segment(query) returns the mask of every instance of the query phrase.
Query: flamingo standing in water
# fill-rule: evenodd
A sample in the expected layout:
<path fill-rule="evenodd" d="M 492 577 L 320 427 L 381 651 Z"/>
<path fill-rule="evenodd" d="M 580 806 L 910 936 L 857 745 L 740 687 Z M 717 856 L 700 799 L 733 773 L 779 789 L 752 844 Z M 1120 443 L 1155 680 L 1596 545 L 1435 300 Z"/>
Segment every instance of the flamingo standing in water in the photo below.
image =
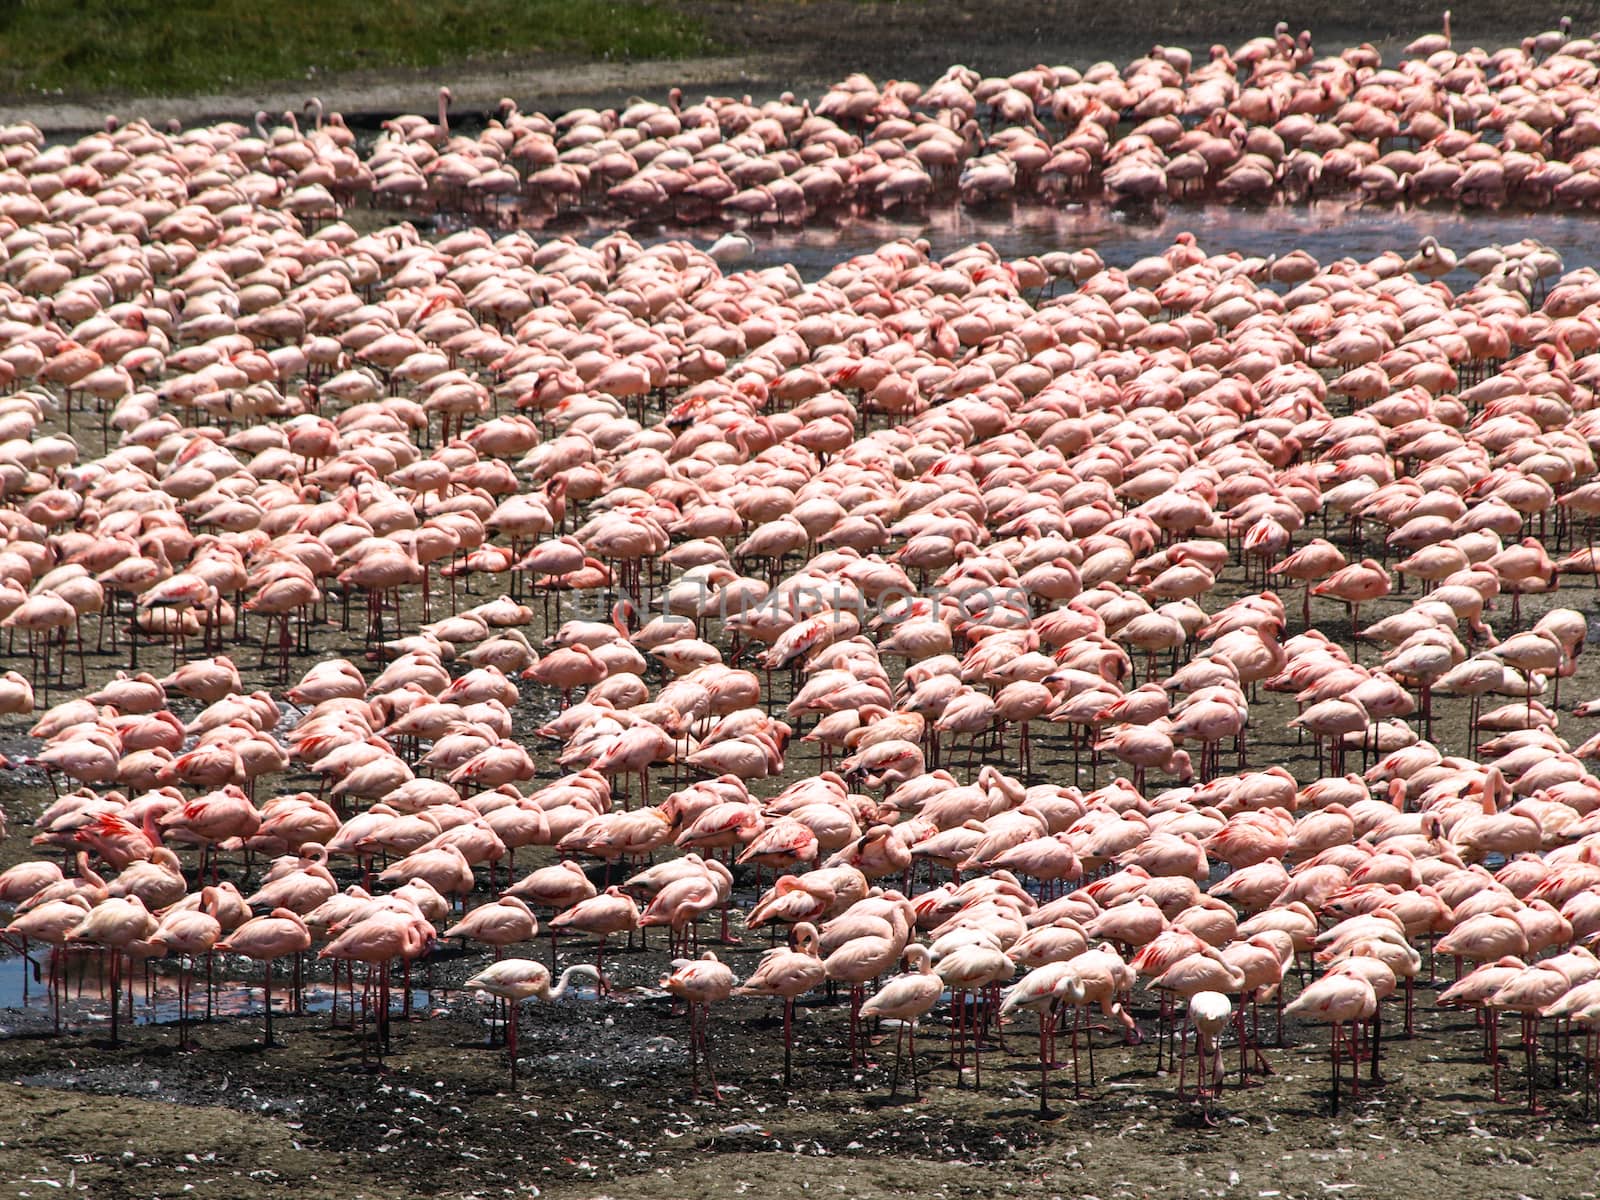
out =
<path fill-rule="evenodd" d="M 29 938 L 60 949 L 66 944 L 70 934 L 81 926 L 91 909 L 90 901 L 82 895 L 72 895 L 61 899 L 46 900 L 18 915 L 6 926 L 4 933 L 20 937 L 24 954 Z M 52 952 L 50 959 L 50 976 L 48 985 L 55 1028 L 59 1034 L 61 996 L 65 989 L 64 966 L 61 955 Z"/>
<path fill-rule="evenodd" d="M 402 908 L 371 911 L 350 923 L 319 953 L 319 957 L 368 964 L 368 991 L 371 985 L 371 967 L 379 968 L 377 1038 L 380 1056 L 388 1049 L 390 1024 L 389 976 L 390 964 L 398 958 L 404 963 L 409 979 L 409 964 L 427 951 L 434 941 L 434 929 L 415 907 L 405 904 Z"/>
<path fill-rule="evenodd" d="M 121 999 L 122 961 L 135 943 L 147 941 L 156 931 L 157 921 L 137 895 L 121 898 L 108 898 L 98 903 L 64 939 L 70 942 L 84 942 L 103 947 L 111 952 L 111 1035 L 113 1044 L 119 1043 L 119 1014 Z"/>
<path fill-rule="evenodd" d="M 309 949 L 312 939 L 304 920 L 291 909 L 274 908 L 270 914 L 250 919 L 233 930 L 227 938 L 215 943 L 213 949 L 218 952 L 239 954 L 265 963 L 264 996 L 265 1025 L 263 1045 L 272 1047 L 272 978 L 274 963 L 278 958 L 298 955 Z"/>
<path fill-rule="evenodd" d="M 198 955 L 210 953 L 222 933 L 221 923 L 213 914 L 197 909 L 173 908 L 163 914 L 151 939 L 162 944 L 166 952 L 180 955 L 178 1010 L 179 1014 L 179 1048 L 188 1048 L 187 1021 L 194 960 Z"/>

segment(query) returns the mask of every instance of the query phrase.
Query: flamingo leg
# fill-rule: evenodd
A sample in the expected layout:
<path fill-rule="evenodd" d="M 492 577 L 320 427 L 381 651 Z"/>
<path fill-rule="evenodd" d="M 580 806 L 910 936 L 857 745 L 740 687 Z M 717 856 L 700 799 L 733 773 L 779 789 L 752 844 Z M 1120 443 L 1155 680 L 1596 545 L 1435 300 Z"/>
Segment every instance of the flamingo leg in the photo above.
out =
<path fill-rule="evenodd" d="M 1188 1039 L 1190 1024 L 1189 1018 L 1186 1013 L 1178 1038 L 1179 1074 L 1177 1089 L 1177 1095 L 1180 1100 L 1185 1096 L 1185 1085 L 1188 1054 Z"/>
<path fill-rule="evenodd" d="M 1538 1115 L 1542 1112 L 1537 1099 L 1537 1076 L 1538 1030 L 1539 1019 L 1537 1015 L 1528 1014 L 1523 1016 L 1523 1038 L 1525 1051 L 1530 1115 Z"/>
<path fill-rule="evenodd" d="M 1341 1025 L 1335 1021 L 1332 1027 L 1331 1054 L 1332 1076 L 1332 1090 L 1331 1111 L 1332 1115 L 1337 1116 L 1339 1111 L 1339 1045 Z"/>
<path fill-rule="evenodd" d="M 1003 1024 L 998 1017 L 1000 998 L 1000 984 L 990 982 L 982 991 L 982 1031 L 986 1037 L 992 1029 L 994 1045 L 1003 1053 L 1007 1053 L 1003 1038 Z"/>
<path fill-rule="evenodd" d="M 120 989 L 121 979 L 120 964 L 121 956 L 119 951 L 113 951 L 110 973 L 111 979 L 111 1012 L 112 1020 L 111 1039 L 114 1046 L 120 1044 L 120 1029 L 119 1025 L 120 1009 Z"/>
<path fill-rule="evenodd" d="M 188 973 L 186 969 L 187 956 L 180 956 L 178 984 L 178 1007 L 179 1045 L 180 1049 L 188 1049 L 187 1030 L 187 994 L 186 979 Z"/>
<path fill-rule="evenodd" d="M 982 1047 L 981 1024 L 979 1020 L 979 1007 L 982 1003 L 983 992 L 980 990 L 973 999 L 968 1016 L 972 1029 L 972 1044 L 974 1060 L 975 1080 L 975 1088 L 981 1089 L 981 1077 Z"/>
<path fill-rule="evenodd" d="M 1352 1077 L 1351 1094 L 1353 1099 L 1359 1099 L 1361 1047 L 1361 1032 L 1360 1027 L 1356 1021 L 1351 1021 L 1348 1044 L 1352 1067 Z"/>
<path fill-rule="evenodd" d="M 1169 993 L 1163 992 L 1159 998 L 1158 1021 L 1158 1031 L 1156 1041 L 1158 1053 L 1156 1068 L 1158 1075 L 1163 1071 L 1164 1052 L 1170 1039 L 1171 1031 L 1169 1026 L 1170 1008 L 1171 1001 Z"/>
<path fill-rule="evenodd" d="M 691 1002 L 688 1007 L 688 1018 L 690 1029 L 689 1038 L 691 1057 L 692 1085 L 692 1098 L 699 1099 L 699 1049 L 697 1015 L 697 1006 Z"/>
<path fill-rule="evenodd" d="M 1486 1011 L 1486 1019 L 1488 1023 L 1489 1050 L 1493 1071 L 1493 1080 L 1494 1102 L 1499 1103 L 1503 1102 L 1500 1062 L 1498 1047 L 1498 1011 L 1489 1007 Z"/>
<path fill-rule="evenodd" d="M 713 1101 L 720 1104 L 720 1092 L 715 1075 L 714 1067 L 709 1040 L 709 1005 L 701 1005 L 700 1030 L 701 1048 L 711 1086 Z"/>
<path fill-rule="evenodd" d="M 1074 1014 L 1071 1041 L 1072 1059 L 1074 1082 L 1074 1099 L 1081 1099 L 1081 1078 L 1079 1058 L 1079 1044 L 1078 1040 L 1079 1028 L 1082 1023 L 1084 1015 L 1084 1008 L 1080 1005 L 1074 1007 Z"/>
<path fill-rule="evenodd" d="M 952 996 L 952 1022 L 953 1026 L 952 1057 L 957 1073 L 956 1081 L 958 1089 L 964 1086 L 964 1073 L 966 1062 L 966 1023 L 965 1019 L 966 997 L 965 992 L 955 992 Z"/>
<path fill-rule="evenodd" d="M 862 1058 L 860 1051 L 860 1011 L 864 998 L 864 989 L 862 984 L 852 984 L 850 999 L 850 1059 L 852 1072 L 861 1064 Z"/>
<path fill-rule="evenodd" d="M 1211 1080 L 1207 1091 L 1210 1099 L 1215 1100 L 1220 1094 L 1222 1080 L 1226 1073 L 1224 1064 L 1220 1037 L 1214 1037 L 1212 1041 L 1210 1060 L 1208 1064 Z M 1200 1103 L 1201 1116 L 1207 1126 L 1213 1127 L 1217 1124 L 1210 1105 L 1203 1098 Z"/>
<path fill-rule="evenodd" d="M 518 1023 L 520 1004 L 513 1001 L 508 1001 L 509 1013 L 507 1032 L 510 1062 L 510 1075 L 511 1089 L 515 1092 L 517 1079 L 518 1061 Z"/>
<path fill-rule="evenodd" d="M 1379 1065 L 1381 1041 L 1381 1004 L 1375 1009 L 1371 1027 L 1372 1033 L 1371 1060 L 1369 1077 L 1372 1083 L 1379 1083 Z"/>
<path fill-rule="evenodd" d="M 389 963 L 384 961 L 379 970 L 377 1037 L 378 1057 L 381 1065 L 383 1059 L 389 1048 L 390 1013 L 389 976 Z"/>
<path fill-rule="evenodd" d="M 917 1068 L 916 1047 L 916 1022 L 912 1021 L 909 1034 L 911 1073 L 913 1082 L 914 1096 L 920 1100 L 920 1079 Z"/>
<path fill-rule="evenodd" d="M 1039 1032 L 1040 1086 L 1040 1101 L 1039 1114 L 1041 1118 L 1048 1116 L 1049 1112 L 1048 1101 L 1049 1061 L 1050 1057 L 1048 1033 L 1050 1021 L 1053 1017 L 1053 1007 L 1048 1007 L 1038 1012 Z"/>
<path fill-rule="evenodd" d="M 892 1075 L 890 1097 L 896 1096 L 901 1065 L 901 1060 L 905 1035 L 905 1024 L 902 1022 L 897 1033 L 895 1064 Z"/>
<path fill-rule="evenodd" d="M 1093 1024 L 1088 1018 L 1085 1009 L 1085 1025 L 1084 1030 L 1088 1053 L 1089 1063 L 1089 1080 L 1091 1088 L 1097 1086 L 1093 1039 Z"/>

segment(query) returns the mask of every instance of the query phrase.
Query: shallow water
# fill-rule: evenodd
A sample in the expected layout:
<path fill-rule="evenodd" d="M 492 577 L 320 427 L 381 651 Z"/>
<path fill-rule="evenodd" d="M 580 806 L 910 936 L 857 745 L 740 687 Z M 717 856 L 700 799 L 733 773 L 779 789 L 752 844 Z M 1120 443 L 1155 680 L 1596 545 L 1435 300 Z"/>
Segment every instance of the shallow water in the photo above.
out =
<path fill-rule="evenodd" d="M 30 946 L 28 959 L 12 953 L 0 958 L 0 1011 L 31 1011 L 48 1013 L 48 960 L 44 952 Z M 73 955 L 66 966 L 68 1003 L 63 1006 L 63 1022 L 75 1026 L 109 1024 L 108 981 L 101 975 L 97 955 Z M 135 1025 L 172 1024 L 179 1020 L 176 966 L 169 961 L 154 967 L 147 984 L 141 967 L 124 977 L 123 987 L 133 989 L 132 1018 Z M 253 979 L 242 979 L 219 964 L 210 1008 L 216 1017 L 261 1017 L 263 989 L 259 970 Z M 329 1013 L 334 1006 L 335 994 L 331 984 L 307 980 L 302 989 L 302 1007 L 306 1013 Z M 412 988 L 411 1007 L 423 1011 L 436 1002 L 461 999 L 460 994 L 443 989 Z M 273 989 L 274 1014 L 285 1013 L 288 1005 L 289 969 L 281 963 L 274 972 Z M 188 1011 L 191 1021 L 204 1016 L 206 1008 L 203 968 L 194 980 Z M 342 971 L 337 1003 L 341 1014 L 348 1012 L 349 994 Z M 398 985 L 391 990 L 391 1006 L 398 1011 L 405 999 Z"/>
<path fill-rule="evenodd" d="M 1534 238 L 1560 253 L 1567 269 L 1600 265 L 1600 243 L 1595 215 L 1581 212 L 1465 211 L 1367 206 L 1350 199 L 1317 201 L 1307 205 L 1254 208 L 1182 205 L 1159 210 L 1127 211 L 1099 205 L 993 207 L 976 211 L 951 204 L 896 218 L 873 215 L 856 217 L 836 227 L 816 222 L 797 228 L 746 228 L 757 244 L 749 259 L 738 266 L 772 266 L 791 261 L 807 280 L 820 276 L 838 262 L 897 238 L 928 238 L 935 258 L 977 241 L 987 241 L 1008 258 L 1083 247 L 1095 248 L 1109 265 L 1123 267 L 1168 247 L 1180 232 L 1193 232 L 1206 252 L 1266 257 L 1302 248 L 1323 263 L 1347 256 L 1366 261 L 1389 249 L 1409 254 L 1426 235 L 1461 253 L 1487 245 Z M 709 245 L 720 233 L 699 229 L 639 236 L 643 243 L 684 236 L 700 245 Z M 1459 270 L 1444 278 L 1454 291 L 1466 289 L 1475 277 Z"/>

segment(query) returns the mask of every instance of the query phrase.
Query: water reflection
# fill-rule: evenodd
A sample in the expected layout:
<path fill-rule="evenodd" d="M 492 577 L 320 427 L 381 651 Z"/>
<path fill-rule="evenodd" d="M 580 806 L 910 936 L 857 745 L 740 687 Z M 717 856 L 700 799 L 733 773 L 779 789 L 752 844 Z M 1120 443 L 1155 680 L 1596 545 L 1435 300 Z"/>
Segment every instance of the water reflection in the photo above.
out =
<path fill-rule="evenodd" d="M 64 1013 L 71 1007 L 73 1023 L 109 1023 L 109 985 L 97 954 L 69 955 L 65 967 Z M 133 989 L 132 1021 L 139 1025 L 177 1023 L 179 1016 L 176 962 L 162 961 L 154 966 L 148 980 L 141 965 L 124 977 L 124 987 Z M 0 1010 L 49 1011 L 47 954 L 31 950 L 28 959 L 11 953 L 0 958 Z M 263 980 L 259 971 L 249 978 L 239 978 L 231 969 L 238 965 L 230 961 L 226 977 L 221 962 L 217 963 L 211 1010 L 215 1017 L 259 1017 L 263 1010 Z M 329 1013 L 336 998 L 331 982 L 306 980 L 302 989 L 305 1013 Z M 412 988 L 410 1001 L 413 1011 L 425 1011 L 433 1003 L 461 997 L 459 993 L 437 988 Z M 196 969 L 189 1002 L 189 1019 L 194 1020 L 207 1012 L 204 965 Z M 274 972 L 273 992 L 274 1014 L 288 1012 L 289 970 L 282 962 Z M 342 974 L 336 1000 L 341 1017 L 349 1011 L 350 993 Z M 391 1007 L 398 1012 L 405 1000 L 397 977 L 391 989 Z M 124 990 L 123 1001 L 126 1016 L 128 1000 Z"/>
<path fill-rule="evenodd" d="M 1367 260 L 1389 249 L 1410 253 L 1426 235 L 1460 251 L 1533 237 L 1561 253 L 1567 269 L 1600 265 L 1600 246 L 1592 214 L 1560 212 L 1487 212 L 1362 206 L 1350 201 L 1318 201 L 1307 205 L 1252 208 L 1213 206 L 1178 206 L 1135 214 L 1099 205 L 1058 207 L 1034 205 L 975 210 L 953 204 L 898 216 L 866 215 L 833 224 L 817 221 L 801 227 L 747 227 L 756 247 L 743 266 L 762 267 L 792 262 L 806 280 L 815 279 L 840 261 L 897 238 L 927 237 L 936 258 L 975 241 L 987 241 L 1006 257 L 1093 246 L 1108 264 L 1122 267 L 1168 246 L 1179 232 L 1193 232 L 1207 252 L 1267 257 L 1302 248 L 1324 263 L 1346 256 Z M 681 237 L 707 247 L 723 230 L 650 228 L 635 231 L 643 244 Z M 1445 279 L 1456 291 L 1470 285 L 1474 276 L 1459 270 Z M 586 231 L 597 237 L 605 231 L 597 225 Z"/>

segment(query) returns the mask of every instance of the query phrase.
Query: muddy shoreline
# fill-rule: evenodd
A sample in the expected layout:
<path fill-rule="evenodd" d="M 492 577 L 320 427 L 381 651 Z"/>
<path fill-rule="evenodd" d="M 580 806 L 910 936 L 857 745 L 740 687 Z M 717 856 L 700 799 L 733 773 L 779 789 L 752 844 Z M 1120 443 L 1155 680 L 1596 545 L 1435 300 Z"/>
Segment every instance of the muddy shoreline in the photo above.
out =
<path fill-rule="evenodd" d="M 1471 1017 L 1423 1017 L 1417 1040 L 1390 1044 L 1383 1084 L 1330 1121 L 1325 1108 L 1327 1060 L 1318 1047 L 1268 1051 L 1279 1071 L 1258 1088 L 1226 1091 L 1210 1128 L 1153 1073 L 1153 1046 L 1124 1049 L 1100 1034 L 1098 1087 L 1041 1122 L 1025 1053 L 991 1057 L 983 1090 L 955 1089 L 938 1040 L 927 1040 L 923 1099 L 886 1094 L 893 1039 L 874 1050 L 875 1065 L 853 1081 L 842 1068 L 839 1010 L 815 1007 L 801 1016 L 794 1092 L 786 1093 L 773 1067 L 779 1023 L 772 1017 L 719 1016 L 712 1029 L 725 1085 L 720 1106 L 688 1098 L 682 1025 L 661 1000 L 626 1000 L 533 1011 L 524 1023 L 526 1081 L 508 1093 L 502 1051 L 488 1047 L 481 1021 L 433 1014 L 399 1026 L 385 1072 L 362 1064 L 352 1036 L 317 1017 L 280 1019 L 280 1047 L 263 1052 L 254 1020 L 201 1028 L 196 1052 L 178 1053 L 171 1027 L 145 1027 L 119 1051 L 100 1038 L 8 1039 L 0 1177 L 24 1195 L 31 1180 L 74 1181 L 97 1196 L 408 1196 L 425 1180 L 441 1195 L 637 1196 L 850 1194 L 863 1196 L 1064 1195 L 1125 1196 L 1411 1194 L 1441 1184 L 1460 1197 L 1581 1195 L 1593 1189 L 1592 1129 L 1576 1123 L 1533 1121 L 1485 1101 L 1487 1068 L 1461 1052 Z M 1027 1047 L 1029 1029 L 1009 1033 L 1014 1052 Z"/>

